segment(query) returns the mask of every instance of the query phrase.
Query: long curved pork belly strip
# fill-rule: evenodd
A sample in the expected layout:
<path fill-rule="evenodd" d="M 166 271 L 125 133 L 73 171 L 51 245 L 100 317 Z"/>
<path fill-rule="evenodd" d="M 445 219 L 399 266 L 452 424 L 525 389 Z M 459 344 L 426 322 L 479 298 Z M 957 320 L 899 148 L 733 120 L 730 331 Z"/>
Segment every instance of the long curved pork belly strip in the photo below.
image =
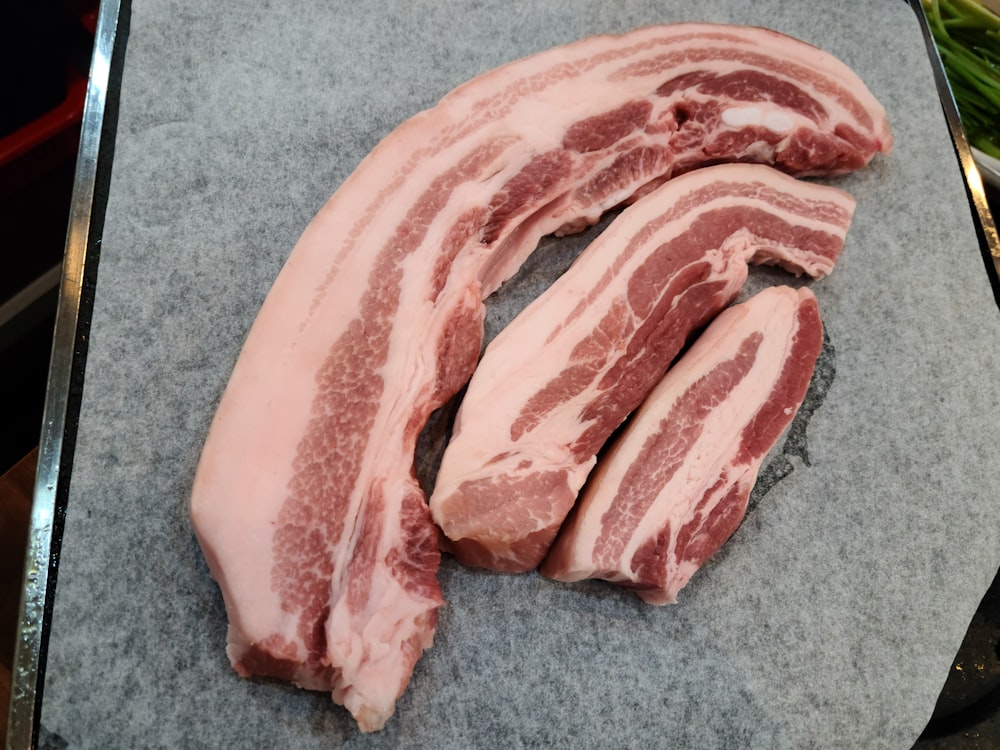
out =
<path fill-rule="evenodd" d="M 856 75 L 834 58 L 809 45 L 767 30 L 709 25 L 677 25 L 591 38 L 501 67 L 456 89 L 433 108 L 404 122 L 378 145 L 319 212 L 291 253 L 251 329 L 207 439 L 193 488 L 193 525 L 229 615 L 228 654 L 238 673 L 274 676 L 330 693 L 368 730 L 378 729 L 390 716 L 420 654 L 432 641 L 441 594 L 435 577 L 439 559 L 435 529 L 411 469 L 416 439 L 429 413 L 459 389 L 475 367 L 482 338 L 483 299 L 515 271 L 544 234 L 576 230 L 676 172 L 714 161 L 765 161 L 795 173 L 836 173 L 859 167 L 892 146 L 884 112 Z"/>
<path fill-rule="evenodd" d="M 704 562 L 729 538 L 741 522 L 763 458 L 791 422 L 806 393 L 822 343 L 822 325 L 816 300 L 808 288 L 771 287 L 721 314 L 655 388 L 600 463 L 541 567 L 542 574 L 565 582 L 597 577 L 630 587 L 646 602 L 657 604 L 675 603 L 677 594 Z"/>
<path fill-rule="evenodd" d="M 704 168 L 673 179 L 624 210 L 557 281 L 522 312 L 489 344 L 463 399 L 430 501 L 432 516 L 449 540 L 444 544 L 462 563 L 510 572 L 529 571 L 542 561 L 606 440 L 656 384 L 691 335 L 707 323 L 737 296 L 747 276 L 747 263 L 771 263 L 816 277 L 829 273 L 841 251 L 855 205 L 852 197 L 834 188 L 802 182 L 763 165 L 731 164 Z"/>

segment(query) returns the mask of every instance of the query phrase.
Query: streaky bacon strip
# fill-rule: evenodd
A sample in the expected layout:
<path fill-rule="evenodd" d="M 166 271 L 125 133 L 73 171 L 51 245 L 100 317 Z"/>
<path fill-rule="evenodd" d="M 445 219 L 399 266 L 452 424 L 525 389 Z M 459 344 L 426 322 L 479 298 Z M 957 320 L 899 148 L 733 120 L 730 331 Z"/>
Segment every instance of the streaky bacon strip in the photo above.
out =
<path fill-rule="evenodd" d="M 530 571 L 542 561 L 606 440 L 655 385 L 689 338 L 735 298 L 747 277 L 747 263 L 773 263 L 817 278 L 831 271 L 844 243 L 855 201 L 839 189 L 799 181 L 764 165 L 731 164 L 708 167 L 673 179 L 624 210 L 555 283 L 524 310 L 489 344 L 463 398 L 430 501 L 431 514 L 447 538 L 442 545 L 465 564 L 509 572 Z"/>
<path fill-rule="evenodd" d="M 797 173 L 836 173 L 859 167 L 892 144 L 883 109 L 848 67 L 808 44 L 762 29 L 692 24 L 644 28 L 618 37 L 594 37 L 501 67 L 456 89 L 432 109 L 409 119 L 384 139 L 341 186 L 305 231 L 273 286 L 247 338 L 207 439 L 193 488 L 191 509 L 195 532 L 223 595 L 229 617 L 228 654 L 238 673 L 277 676 L 307 688 L 328 690 L 354 714 L 363 730 L 376 730 L 389 718 L 421 652 L 432 643 L 438 605 L 436 532 L 411 469 L 417 435 L 430 412 L 460 388 L 475 366 L 482 338 L 482 300 L 511 275 L 546 233 L 575 231 L 596 221 L 603 212 L 687 168 L 716 161 L 763 161 Z M 665 83 L 696 70 L 700 82 L 659 92 Z"/>
<path fill-rule="evenodd" d="M 568 582 L 594 577 L 622 584 L 651 604 L 675 603 L 678 592 L 713 553 L 735 532 L 745 515 L 748 498 L 763 459 L 793 418 L 806 393 L 822 343 L 822 325 L 815 296 L 808 288 L 771 287 L 720 314 L 655 388 L 599 463 L 541 567 L 542 575 Z"/>

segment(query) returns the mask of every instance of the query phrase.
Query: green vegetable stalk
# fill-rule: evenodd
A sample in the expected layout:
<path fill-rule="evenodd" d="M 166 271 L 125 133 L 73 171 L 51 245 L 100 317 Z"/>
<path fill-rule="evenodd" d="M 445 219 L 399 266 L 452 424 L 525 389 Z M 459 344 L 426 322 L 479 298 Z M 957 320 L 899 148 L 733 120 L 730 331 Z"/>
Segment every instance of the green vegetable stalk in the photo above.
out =
<path fill-rule="evenodd" d="M 996 158 L 1000 158 L 1000 17 L 974 0 L 922 0 L 933 36 L 944 66 L 970 144 Z"/>

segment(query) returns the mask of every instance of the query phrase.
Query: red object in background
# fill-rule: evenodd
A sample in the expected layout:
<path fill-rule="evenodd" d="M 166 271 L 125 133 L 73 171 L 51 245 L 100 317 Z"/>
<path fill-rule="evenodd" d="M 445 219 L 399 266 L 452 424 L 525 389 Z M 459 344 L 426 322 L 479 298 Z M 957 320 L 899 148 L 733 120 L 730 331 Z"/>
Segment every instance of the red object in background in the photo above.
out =
<path fill-rule="evenodd" d="M 5 107 L 0 116 L 0 201 L 15 194 L 68 160 L 75 161 L 96 22 L 97 2 L 75 0 L 13 0 L 5 14 L 4 32 L 0 36 L 0 55 L 4 56 L 8 70 L 18 70 L 18 75 L 8 77 L 3 84 Z"/>
<path fill-rule="evenodd" d="M 87 77 L 78 71 L 68 67 L 65 99 L 56 107 L 0 139 L 0 200 L 14 194 L 51 169 L 69 159 L 74 159 L 78 146 L 79 133 L 87 85 Z"/>
<path fill-rule="evenodd" d="M 0 434 L 0 475 L 38 445 L 57 297 L 58 269 L 63 256 L 98 8 L 97 0 L 6 0 L 0 23 L 0 61 L 6 73 L 0 79 L 0 225 L 3 249 L 0 253 L 0 411 L 5 417 Z"/>

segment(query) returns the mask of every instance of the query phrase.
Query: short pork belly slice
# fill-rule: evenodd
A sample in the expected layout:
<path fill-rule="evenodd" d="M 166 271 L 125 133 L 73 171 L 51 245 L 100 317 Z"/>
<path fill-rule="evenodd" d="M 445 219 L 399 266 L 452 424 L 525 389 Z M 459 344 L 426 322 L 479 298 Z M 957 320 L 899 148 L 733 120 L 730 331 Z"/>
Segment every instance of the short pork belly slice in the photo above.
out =
<path fill-rule="evenodd" d="M 741 524 L 761 463 L 801 406 L 822 346 L 822 325 L 815 296 L 810 290 L 780 286 L 766 289 L 744 303 L 729 308 L 716 319 L 655 388 L 598 465 L 540 569 L 548 577 L 568 582 L 595 577 L 627 586 L 649 604 L 675 603 L 678 591 Z"/>
<path fill-rule="evenodd" d="M 842 249 L 856 202 L 837 188 L 802 182 L 763 165 L 732 164 L 709 167 L 677 177 L 625 209 L 550 288 L 535 300 L 489 344 L 463 399 L 430 501 L 431 513 L 448 540 L 443 545 L 465 564 L 510 572 L 525 572 L 540 564 L 607 439 L 653 388 L 688 340 L 734 299 L 747 279 L 747 263 L 777 264 L 793 272 L 819 277 L 831 271 Z"/>
<path fill-rule="evenodd" d="M 684 24 L 643 28 L 621 36 L 598 36 L 532 56 L 477 77 L 392 131 L 362 162 L 308 226 L 276 280 L 246 340 L 206 441 L 193 488 L 191 510 L 195 532 L 223 595 L 229 619 L 228 655 L 239 674 L 272 676 L 333 694 L 367 731 L 379 729 L 390 716 L 423 649 L 432 644 L 441 594 L 437 581 L 437 533 L 412 470 L 416 439 L 429 414 L 463 386 L 476 364 L 482 340 L 483 300 L 519 267 L 545 233 L 576 231 L 680 171 L 718 161 L 762 161 L 798 174 L 839 173 L 862 166 L 892 143 L 883 109 L 849 68 L 815 47 L 764 29 Z"/>

